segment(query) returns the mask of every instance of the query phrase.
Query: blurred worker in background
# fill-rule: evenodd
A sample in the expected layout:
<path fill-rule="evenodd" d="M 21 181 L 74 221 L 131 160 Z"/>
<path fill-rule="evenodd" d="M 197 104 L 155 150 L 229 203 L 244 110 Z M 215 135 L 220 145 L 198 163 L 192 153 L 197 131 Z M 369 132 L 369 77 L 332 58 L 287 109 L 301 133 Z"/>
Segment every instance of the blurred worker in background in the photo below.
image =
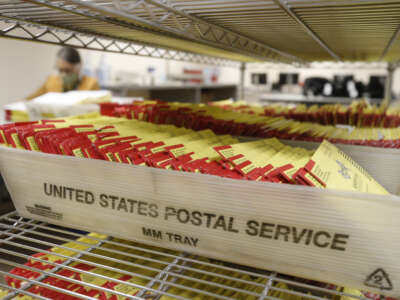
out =
<path fill-rule="evenodd" d="M 34 93 L 27 98 L 29 100 L 49 92 L 65 92 L 73 90 L 99 90 L 99 85 L 96 78 L 85 76 L 80 76 L 81 66 L 81 58 L 79 53 L 76 49 L 69 47 L 64 47 L 59 50 L 57 54 L 56 67 L 58 71 L 59 75 L 50 75 L 42 86 Z"/>

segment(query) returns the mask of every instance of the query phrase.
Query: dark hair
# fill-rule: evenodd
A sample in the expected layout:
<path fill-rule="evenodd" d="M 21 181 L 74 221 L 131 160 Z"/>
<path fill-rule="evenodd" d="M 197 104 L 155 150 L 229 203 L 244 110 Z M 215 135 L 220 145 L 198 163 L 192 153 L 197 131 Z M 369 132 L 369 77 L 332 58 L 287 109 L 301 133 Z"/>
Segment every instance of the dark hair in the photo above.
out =
<path fill-rule="evenodd" d="M 57 54 L 57 57 L 71 64 L 77 64 L 81 63 L 81 58 L 79 53 L 75 48 L 69 47 L 64 47 L 60 49 Z"/>

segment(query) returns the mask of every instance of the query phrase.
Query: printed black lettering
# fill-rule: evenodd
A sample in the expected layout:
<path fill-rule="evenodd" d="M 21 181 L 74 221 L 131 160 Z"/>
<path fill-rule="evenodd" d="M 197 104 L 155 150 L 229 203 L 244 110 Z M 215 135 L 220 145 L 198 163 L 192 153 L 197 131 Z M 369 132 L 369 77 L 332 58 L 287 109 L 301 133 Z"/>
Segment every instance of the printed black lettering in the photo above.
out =
<path fill-rule="evenodd" d="M 247 220 L 245 233 L 250 236 L 257 236 L 270 239 L 279 240 L 296 244 L 302 244 L 307 246 L 344 251 L 346 250 L 346 246 L 350 237 L 345 234 L 333 233 L 326 231 L 314 231 L 313 229 L 301 228 L 279 224 L 270 223 L 253 220 Z"/>
<path fill-rule="evenodd" d="M 110 200 L 111 198 L 112 204 L 111 205 L 112 209 L 115 209 L 115 203 L 118 198 L 117 196 L 109 195 L 110 196 L 108 196 Z"/>
<path fill-rule="evenodd" d="M 197 211 L 193 211 L 192 214 L 191 223 L 196 226 L 201 226 L 202 222 L 201 216 L 202 216 L 201 212 Z"/>
<path fill-rule="evenodd" d="M 147 216 L 147 204 L 148 206 L 147 202 L 139 201 L 138 208 L 138 214 L 143 216 Z"/>
<path fill-rule="evenodd" d="M 117 210 L 121 211 L 119 210 L 125 210 L 123 211 L 128 212 L 128 208 L 126 202 L 127 201 L 123 198 L 121 198 L 117 209 Z"/>
<path fill-rule="evenodd" d="M 135 211 L 135 205 L 137 202 L 137 200 L 127 199 L 127 201 L 129 204 L 129 212 L 132 213 Z"/>
<path fill-rule="evenodd" d="M 314 238 L 314 244 L 319 247 L 324 248 L 328 247 L 330 243 L 330 240 L 331 236 L 328 232 L 322 231 L 318 231 L 320 232 L 315 233 Z M 319 242 L 319 237 L 321 236 L 324 235 L 328 240 L 323 243 L 322 244 L 320 240 Z"/>
<path fill-rule="evenodd" d="M 259 224 L 258 222 L 253 220 L 249 220 L 248 222 L 247 220 L 247 229 L 245 230 L 246 234 L 250 236 L 254 236 L 258 235 L 258 230 Z"/>
<path fill-rule="evenodd" d="M 193 246 L 190 238 L 186 236 L 185 236 L 183 240 L 183 243 L 188 245 Z"/>
<path fill-rule="evenodd" d="M 176 234 L 174 234 L 174 239 L 176 243 L 181 243 L 182 241 L 182 237 L 180 235 Z"/>
<path fill-rule="evenodd" d="M 167 220 L 168 220 L 170 216 L 174 216 L 176 215 L 176 211 L 175 208 L 171 207 L 167 207 L 165 208 L 165 212 L 164 219 Z"/>
<path fill-rule="evenodd" d="M 149 228 L 142 227 L 142 232 L 144 236 L 153 237 L 153 238 L 162 240 L 162 231 Z"/>
<path fill-rule="evenodd" d="M 208 213 L 204 213 L 204 217 L 205 215 L 207 219 L 206 223 L 206 227 L 209 228 L 210 228 L 211 224 L 212 217 L 213 218 L 217 217 L 216 216 L 215 214 Z"/>
<path fill-rule="evenodd" d="M 261 226 L 260 235 L 260 237 L 268 238 L 272 238 L 272 235 L 267 235 L 264 233 L 272 233 L 273 231 L 273 227 L 275 227 L 275 224 L 268 223 L 264 223 L 264 221 Z"/>
<path fill-rule="evenodd" d="M 345 234 L 343 234 L 335 233 L 331 246 L 331 249 L 342 251 L 344 251 L 347 249 L 344 247 L 347 243 L 347 239 L 349 239 L 349 235 Z M 342 245 L 344 246 L 339 246 Z"/>
<path fill-rule="evenodd" d="M 309 230 L 307 235 L 307 239 L 306 240 L 305 245 L 309 245 L 312 239 L 313 231 L 314 230 Z"/>
<path fill-rule="evenodd" d="M 240 231 L 237 229 L 233 228 L 234 223 L 234 219 L 235 218 L 231 217 L 229 219 L 228 231 L 231 232 L 237 233 Z"/>
<path fill-rule="evenodd" d="M 109 204 L 108 202 L 108 198 L 106 194 L 101 194 L 100 197 L 100 202 L 99 202 L 101 207 L 106 208 L 107 208 Z"/>
<path fill-rule="evenodd" d="M 288 242 L 289 241 L 290 227 L 282 225 L 277 225 L 276 228 L 274 239 L 277 240 L 279 240 L 279 237 L 282 235 L 284 237 L 284 241 Z"/>
<path fill-rule="evenodd" d="M 165 232 L 166 236 L 167 234 L 168 240 L 169 242 L 173 242 L 190 246 L 195 247 L 196 247 L 200 239 L 182 235 L 175 233 L 169 232 Z"/>
<path fill-rule="evenodd" d="M 162 239 L 162 232 L 158 230 L 154 230 L 154 229 L 152 230 L 153 236 L 153 237 L 158 239 Z"/>
<path fill-rule="evenodd" d="M 51 196 L 52 194 L 52 186 L 54 185 L 50 184 L 49 185 L 46 183 L 44 183 L 44 192 L 47 196 Z"/>
<path fill-rule="evenodd" d="M 293 237 L 293 242 L 296 243 L 300 243 L 300 242 L 307 232 L 308 231 L 307 229 L 303 229 L 299 235 L 297 235 L 297 229 L 296 227 L 292 227 Z"/>
<path fill-rule="evenodd" d="M 152 236 L 152 232 L 150 228 L 148 228 L 142 227 L 142 232 L 144 236 Z"/>
<path fill-rule="evenodd" d="M 75 197 L 77 202 L 83 203 L 84 199 L 84 191 L 82 190 L 77 189 L 76 191 L 75 189 Z"/>
<path fill-rule="evenodd" d="M 225 231 L 227 230 L 225 221 L 225 217 L 221 215 L 222 216 L 219 216 L 213 227 L 213 229 L 216 229 L 220 228 L 224 230 Z"/>
<path fill-rule="evenodd" d="M 197 247 L 197 244 L 199 240 L 198 238 L 194 238 L 190 237 L 190 239 L 192 243 L 193 246 L 196 247 Z"/>
<path fill-rule="evenodd" d="M 72 197 L 74 189 L 67 187 L 65 187 L 65 195 L 68 190 L 68 199 L 71 200 L 72 200 Z"/>
<path fill-rule="evenodd" d="M 185 209 L 179 209 L 177 213 L 177 218 L 180 223 L 184 223 L 185 224 L 189 221 L 190 217 L 189 212 Z"/>
<path fill-rule="evenodd" d="M 155 204 L 150 204 L 149 207 L 149 216 L 155 218 L 157 218 L 159 216 L 158 211 L 158 206 Z"/>
<path fill-rule="evenodd" d="M 86 191 L 85 198 L 85 202 L 88 204 L 92 204 L 96 201 L 95 200 L 93 193 L 88 191 L 87 193 Z"/>
<path fill-rule="evenodd" d="M 55 197 L 59 197 L 62 198 L 62 186 L 59 186 L 53 185 L 53 193 Z"/>
<path fill-rule="evenodd" d="M 174 233 L 167 232 L 166 233 L 170 242 L 174 241 L 172 240 L 173 234 Z"/>

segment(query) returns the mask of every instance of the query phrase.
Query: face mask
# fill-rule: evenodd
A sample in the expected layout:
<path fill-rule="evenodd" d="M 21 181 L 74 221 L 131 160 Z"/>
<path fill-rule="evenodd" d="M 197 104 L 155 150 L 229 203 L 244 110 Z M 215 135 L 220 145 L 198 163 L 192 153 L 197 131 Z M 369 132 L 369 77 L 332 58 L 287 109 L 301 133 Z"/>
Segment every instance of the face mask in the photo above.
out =
<path fill-rule="evenodd" d="M 69 74 L 67 74 L 63 75 L 63 90 L 66 91 L 74 90 L 75 89 L 77 85 L 79 80 L 79 76 L 77 74 L 73 73 Z"/>

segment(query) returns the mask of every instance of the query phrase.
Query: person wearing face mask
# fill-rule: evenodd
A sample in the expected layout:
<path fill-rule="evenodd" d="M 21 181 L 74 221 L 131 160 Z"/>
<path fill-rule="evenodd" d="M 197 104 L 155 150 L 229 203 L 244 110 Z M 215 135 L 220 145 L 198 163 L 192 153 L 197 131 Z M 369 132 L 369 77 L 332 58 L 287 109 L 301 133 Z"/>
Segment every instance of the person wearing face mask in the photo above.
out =
<path fill-rule="evenodd" d="M 63 47 L 58 51 L 57 56 L 56 65 L 59 75 L 50 75 L 42 86 L 34 93 L 27 97 L 28 100 L 32 99 L 49 92 L 65 92 L 73 90 L 99 90 L 99 85 L 96 78 L 85 76 L 80 76 L 81 64 L 81 58 L 79 53 L 76 49 L 69 47 Z"/>

